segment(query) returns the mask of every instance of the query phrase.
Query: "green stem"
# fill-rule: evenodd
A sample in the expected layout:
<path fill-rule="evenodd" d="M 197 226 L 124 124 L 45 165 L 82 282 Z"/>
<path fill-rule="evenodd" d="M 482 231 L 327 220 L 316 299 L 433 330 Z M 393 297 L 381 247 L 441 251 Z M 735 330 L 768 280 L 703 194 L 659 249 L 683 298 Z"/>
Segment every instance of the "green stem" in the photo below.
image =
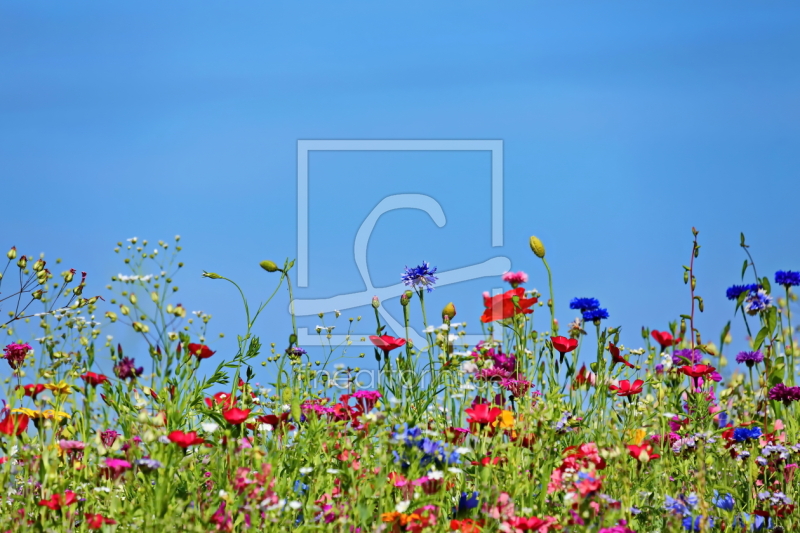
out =
<path fill-rule="evenodd" d="M 788 285 L 785 286 L 786 292 L 787 324 L 788 326 L 788 350 L 785 349 L 788 361 L 790 385 L 795 386 L 795 377 L 794 354 L 793 331 L 791 323 L 790 298 L 790 290 Z"/>
<path fill-rule="evenodd" d="M 548 275 L 549 292 L 550 298 L 548 304 L 549 309 L 551 314 L 551 331 L 553 335 L 558 335 L 558 325 L 556 324 L 555 313 L 555 301 L 553 292 L 552 275 L 551 270 L 548 263 L 544 257 L 541 257 L 542 261 L 546 268 Z"/>

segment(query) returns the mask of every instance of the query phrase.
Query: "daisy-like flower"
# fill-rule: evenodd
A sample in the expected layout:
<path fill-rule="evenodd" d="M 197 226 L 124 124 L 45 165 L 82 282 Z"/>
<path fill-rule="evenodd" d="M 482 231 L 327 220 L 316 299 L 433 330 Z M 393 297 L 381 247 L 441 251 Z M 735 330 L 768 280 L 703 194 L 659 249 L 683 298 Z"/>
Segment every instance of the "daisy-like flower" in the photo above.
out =
<path fill-rule="evenodd" d="M 417 290 L 426 289 L 429 293 L 434 289 L 434 285 L 438 278 L 433 275 L 437 272 L 437 267 L 430 268 L 429 262 L 423 261 L 421 265 L 411 268 L 406 266 L 404 271 L 401 275 L 401 279 L 405 285 Z"/>
<path fill-rule="evenodd" d="M 505 282 L 509 283 L 513 288 L 515 288 L 522 284 L 526 283 L 528 280 L 528 276 L 525 272 L 519 271 L 521 272 L 507 272 L 503 275 L 501 279 Z"/>
<path fill-rule="evenodd" d="M 757 350 L 755 351 L 743 351 L 739 353 L 736 357 L 736 362 L 742 364 L 740 363 L 745 363 L 748 367 L 752 367 L 756 364 L 762 362 L 764 358 L 763 354 Z"/>
<path fill-rule="evenodd" d="M 4 357 L 8 362 L 12 369 L 16 370 L 22 365 L 27 355 L 32 349 L 30 345 L 26 344 L 19 344 L 14 343 L 7 345 L 4 349 Z"/>
<path fill-rule="evenodd" d="M 776 284 L 782 285 L 786 287 L 800 285 L 800 272 L 792 271 L 777 271 L 775 274 L 775 280 Z"/>

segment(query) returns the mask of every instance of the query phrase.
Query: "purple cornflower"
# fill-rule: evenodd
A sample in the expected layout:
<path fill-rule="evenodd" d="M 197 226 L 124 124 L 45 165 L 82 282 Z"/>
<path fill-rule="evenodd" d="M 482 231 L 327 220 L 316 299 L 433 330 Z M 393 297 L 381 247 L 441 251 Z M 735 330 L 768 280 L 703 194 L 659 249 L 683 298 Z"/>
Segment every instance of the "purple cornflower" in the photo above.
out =
<path fill-rule="evenodd" d="M 702 358 L 702 352 L 697 349 L 693 350 L 689 349 L 678 349 L 680 350 L 675 350 L 672 356 L 673 364 L 678 365 L 697 364 L 701 362 Z"/>
<path fill-rule="evenodd" d="M 744 308 L 748 314 L 753 315 L 765 310 L 772 304 L 772 298 L 764 289 L 760 289 L 755 292 L 751 291 L 750 295 L 746 298 Z"/>
<path fill-rule="evenodd" d="M 411 268 L 405 267 L 405 271 L 401 275 L 401 279 L 405 285 L 413 288 L 419 290 L 423 288 L 427 289 L 427 292 L 431 292 L 438 278 L 432 274 L 437 272 L 437 267 L 431 268 L 428 262 L 423 261 L 421 265 Z"/>
<path fill-rule="evenodd" d="M 144 457 L 134 462 L 140 469 L 146 472 L 150 472 L 162 467 L 163 465 L 162 463 L 154 459 L 148 457 Z"/>
<path fill-rule="evenodd" d="M 116 376 L 121 379 L 131 379 L 135 378 L 143 373 L 143 367 L 135 367 L 135 362 L 134 358 L 124 357 L 115 365 L 113 369 Z"/>
<path fill-rule="evenodd" d="M 739 353 L 736 357 L 736 362 L 742 364 L 740 363 L 745 363 L 749 367 L 753 367 L 755 364 L 763 362 L 764 356 L 760 351 L 756 350 L 757 351 L 743 351 Z"/>
<path fill-rule="evenodd" d="M 800 285 L 800 272 L 792 271 L 777 271 L 775 274 L 775 280 L 776 284 L 783 285 L 784 287 L 795 286 Z"/>
<path fill-rule="evenodd" d="M 784 383 L 779 383 L 770 389 L 768 393 L 768 399 L 775 401 L 781 401 L 787 405 L 791 402 L 800 400 L 800 387 L 795 386 L 793 387 L 787 387 Z"/>
<path fill-rule="evenodd" d="M 26 344 L 19 344 L 13 343 L 6 346 L 4 350 L 4 357 L 8 362 L 12 369 L 16 370 L 22 365 L 29 351 L 32 349 L 30 345 Z"/>
<path fill-rule="evenodd" d="M 500 386 L 507 390 L 516 398 L 520 398 L 524 396 L 531 387 L 531 382 L 524 379 L 519 379 L 509 378 L 507 379 L 501 379 Z"/>

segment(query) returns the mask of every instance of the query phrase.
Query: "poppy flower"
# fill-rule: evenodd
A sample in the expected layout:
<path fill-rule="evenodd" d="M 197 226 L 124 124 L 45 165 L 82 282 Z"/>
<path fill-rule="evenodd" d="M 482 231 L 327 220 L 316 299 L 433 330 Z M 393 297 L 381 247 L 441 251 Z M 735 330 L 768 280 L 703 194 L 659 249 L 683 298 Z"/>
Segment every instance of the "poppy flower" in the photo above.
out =
<path fill-rule="evenodd" d="M 519 287 L 495 296 L 490 296 L 488 292 L 483 294 L 485 310 L 481 318 L 481 322 L 488 323 L 497 320 L 501 320 L 514 317 L 519 314 L 529 314 L 533 313 L 531 307 L 539 301 L 535 298 L 524 298 L 525 288 Z"/>
<path fill-rule="evenodd" d="M 506 461 L 506 459 L 502 457 L 487 457 L 480 458 L 480 461 L 471 461 L 471 465 L 476 466 L 481 465 L 479 466 L 485 467 L 490 466 L 494 466 L 501 463 Z"/>
<path fill-rule="evenodd" d="M 104 517 L 102 514 L 85 513 L 85 518 L 87 526 L 90 530 L 97 530 L 102 528 L 102 526 L 107 524 L 110 525 L 116 524 L 116 521 L 112 519 Z"/>
<path fill-rule="evenodd" d="M 91 372 L 87 372 L 80 376 L 87 384 L 96 387 L 100 385 L 109 381 L 106 375 Z"/>
<path fill-rule="evenodd" d="M 620 355 L 620 349 L 613 343 L 609 343 L 608 349 L 612 356 L 612 367 L 617 363 L 621 363 L 630 368 L 634 368 L 636 367 Z"/>
<path fill-rule="evenodd" d="M 269 424 L 277 432 L 284 431 L 287 427 L 289 430 L 294 429 L 293 425 L 289 423 L 290 412 L 283 412 L 280 416 L 275 414 L 263 415 L 256 417 L 257 421 L 262 424 Z"/>
<path fill-rule="evenodd" d="M 500 407 L 491 407 L 487 404 L 477 404 L 472 407 L 464 410 L 469 416 L 467 420 L 471 427 L 474 425 L 484 425 L 493 424 L 503 411 Z"/>
<path fill-rule="evenodd" d="M 213 351 L 207 346 L 203 344 L 191 343 L 187 345 L 190 354 L 195 356 L 199 359 L 204 359 L 209 358 L 217 352 Z"/>
<path fill-rule="evenodd" d="M 388 356 L 389 352 L 406 344 L 406 340 L 405 339 L 393 337 L 388 335 L 376 336 L 373 335 L 369 337 L 372 343 L 379 349 L 383 350 L 384 354 Z"/>
<path fill-rule="evenodd" d="M 693 378 L 699 378 L 712 373 L 716 371 L 715 367 L 707 365 L 701 364 L 695 365 L 689 365 L 683 366 L 679 369 L 681 373 Z"/>
<path fill-rule="evenodd" d="M 655 330 L 651 331 L 651 336 L 658 342 L 662 349 L 673 346 L 679 344 L 682 339 L 680 338 L 673 338 L 672 334 L 666 331 L 662 332 Z"/>
<path fill-rule="evenodd" d="M 552 344 L 555 349 L 562 354 L 568 353 L 576 349 L 578 345 L 578 340 L 576 339 L 563 337 L 563 336 L 550 337 L 550 339 Z"/>
<path fill-rule="evenodd" d="M 1 433 L 11 436 L 19 436 L 27 429 L 29 418 L 29 416 L 25 414 L 7 414 L 5 418 L 0 423 L 0 433 Z"/>
<path fill-rule="evenodd" d="M 172 442 L 185 449 L 191 446 L 205 443 L 203 438 L 197 436 L 196 432 L 192 431 L 184 433 L 183 431 L 175 430 L 168 435 L 168 439 Z"/>
<path fill-rule="evenodd" d="M 596 382 L 596 377 L 594 373 L 587 370 L 585 363 L 579 370 L 574 380 L 574 386 L 579 387 L 587 384 L 591 386 L 594 386 Z"/>
<path fill-rule="evenodd" d="M 484 520 L 475 520 L 468 518 L 459 520 L 453 519 L 450 523 L 450 530 L 459 532 L 460 533 L 480 533 L 484 524 Z"/>
<path fill-rule="evenodd" d="M 77 502 L 77 495 L 72 491 L 66 490 L 63 495 L 57 494 L 53 494 L 49 500 L 44 499 L 39 501 L 37 505 L 47 507 L 54 511 L 59 510 L 63 507 L 69 506 Z"/>
<path fill-rule="evenodd" d="M 643 462 L 647 462 L 651 460 L 656 459 L 661 456 L 653 453 L 653 449 L 650 444 L 638 445 L 633 444 L 627 446 L 630 455 L 638 461 Z"/>
<path fill-rule="evenodd" d="M 626 397 L 638 394 L 642 392 L 644 381 L 637 378 L 632 385 L 629 380 L 621 380 L 618 386 L 612 384 L 608 386 L 611 391 L 617 391 L 617 395 L 621 397 Z"/>
<path fill-rule="evenodd" d="M 232 408 L 223 411 L 223 416 L 228 423 L 235 425 L 239 425 L 243 423 L 248 417 L 251 410 L 247 409 Z"/>
<path fill-rule="evenodd" d="M 209 409 L 214 409 L 214 407 L 220 406 L 224 409 L 228 409 L 234 406 L 235 398 L 229 394 L 224 392 L 220 392 L 215 394 L 212 398 L 205 398 L 204 400 L 206 404 Z"/>
<path fill-rule="evenodd" d="M 38 396 L 38 394 L 45 390 L 45 386 L 42 384 L 30 384 L 22 386 L 17 386 L 16 388 L 24 388 L 24 395 L 30 397 L 34 399 Z"/>

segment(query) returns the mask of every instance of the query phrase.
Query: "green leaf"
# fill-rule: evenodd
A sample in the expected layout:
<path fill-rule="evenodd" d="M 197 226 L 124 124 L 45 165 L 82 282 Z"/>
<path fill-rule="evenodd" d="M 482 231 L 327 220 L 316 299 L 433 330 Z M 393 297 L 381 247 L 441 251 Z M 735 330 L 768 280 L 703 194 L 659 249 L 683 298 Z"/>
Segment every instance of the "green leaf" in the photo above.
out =
<path fill-rule="evenodd" d="M 743 233 L 744 232 L 740 233 L 740 246 L 744 247 L 746 246 L 745 241 L 745 237 Z"/>
<path fill-rule="evenodd" d="M 761 285 L 762 285 L 764 290 L 769 294 L 771 294 L 771 286 L 769 281 L 767 277 L 765 277 L 767 276 L 763 277 L 761 281 Z"/>
<path fill-rule="evenodd" d="M 769 335 L 769 331 L 767 327 L 762 327 L 758 333 L 755 339 L 754 344 L 754 349 L 756 350 L 760 349 L 765 339 Z"/>
<path fill-rule="evenodd" d="M 724 327 L 721 334 L 720 341 L 720 354 L 722 353 L 725 339 L 730 331 L 731 323 L 729 320 L 726 325 Z"/>
<path fill-rule="evenodd" d="M 744 278 L 744 276 L 748 267 L 748 261 L 749 260 L 745 259 L 743 265 L 741 275 L 742 281 Z"/>
<path fill-rule="evenodd" d="M 769 334 L 772 335 L 777 327 L 777 319 L 778 321 L 777 312 L 777 308 L 773 306 L 767 309 L 766 318 L 766 326 L 769 330 Z"/>

